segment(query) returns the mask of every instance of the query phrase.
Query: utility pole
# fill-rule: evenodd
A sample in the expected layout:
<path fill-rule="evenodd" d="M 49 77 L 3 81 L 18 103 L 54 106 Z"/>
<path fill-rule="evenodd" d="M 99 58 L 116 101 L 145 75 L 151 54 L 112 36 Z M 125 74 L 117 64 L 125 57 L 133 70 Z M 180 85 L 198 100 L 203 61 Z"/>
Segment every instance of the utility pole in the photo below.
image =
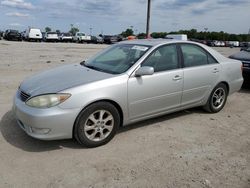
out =
<path fill-rule="evenodd" d="M 90 37 L 92 34 L 92 29 L 94 28 L 91 27 L 89 28 L 90 32 Z"/>
<path fill-rule="evenodd" d="M 249 29 L 247 39 L 249 43 L 250 41 L 250 27 Z"/>
<path fill-rule="evenodd" d="M 204 40 L 207 40 L 207 35 L 206 37 L 207 33 L 208 28 L 206 26 L 204 29 L 205 31 Z"/>
<path fill-rule="evenodd" d="M 147 13 L 147 18 L 146 33 L 146 37 L 149 38 L 150 38 L 150 32 L 149 34 L 150 30 L 149 32 L 150 28 L 150 14 L 151 4 L 151 0 L 148 0 Z"/>

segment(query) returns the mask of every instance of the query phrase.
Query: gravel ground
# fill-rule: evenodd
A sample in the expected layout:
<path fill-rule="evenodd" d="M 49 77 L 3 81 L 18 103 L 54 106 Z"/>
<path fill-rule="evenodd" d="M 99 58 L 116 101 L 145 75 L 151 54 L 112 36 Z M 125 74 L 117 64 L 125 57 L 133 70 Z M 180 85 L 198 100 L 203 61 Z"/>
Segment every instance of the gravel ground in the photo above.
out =
<path fill-rule="evenodd" d="M 106 145 L 92 149 L 81 148 L 74 140 L 48 141 L 40 141 L 27 136 L 17 125 L 11 111 L 12 99 L 19 84 L 24 78 L 40 71 L 64 64 L 79 62 L 107 46 L 103 45 L 78 44 L 64 43 L 44 43 L 10 42 L 1 40 L 0 45 L 0 135 L 0 187 L 72 187 L 95 188 L 104 187 L 108 188 L 117 187 L 130 187 L 189 188 L 250 188 L 250 86 L 229 97 L 226 106 L 219 114 L 208 114 L 198 108 L 182 111 L 132 125 L 121 129 L 114 139 Z M 215 48 L 226 56 L 238 52 L 239 48 Z"/>

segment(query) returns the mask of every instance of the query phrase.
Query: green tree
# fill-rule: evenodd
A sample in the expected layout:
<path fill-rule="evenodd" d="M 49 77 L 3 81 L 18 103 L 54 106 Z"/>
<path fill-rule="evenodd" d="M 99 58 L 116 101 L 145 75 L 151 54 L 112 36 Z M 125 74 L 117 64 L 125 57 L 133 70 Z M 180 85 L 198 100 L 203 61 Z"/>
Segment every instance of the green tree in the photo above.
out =
<path fill-rule="evenodd" d="M 146 37 L 146 33 L 139 33 L 137 36 L 138 39 L 145 39 Z"/>
<path fill-rule="evenodd" d="M 123 37 L 127 37 L 133 35 L 134 35 L 134 33 L 132 29 L 128 28 L 128 30 L 127 28 L 125 32 L 124 30 L 121 34 Z"/>
<path fill-rule="evenodd" d="M 166 32 L 153 32 L 152 34 L 151 32 L 151 37 L 154 38 L 165 38 L 167 34 Z"/>
<path fill-rule="evenodd" d="M 52 29 L 51 28 L 47 26 L 46 28 L 45 26 L 45 32 L 51 32 Z"/>
<path fill-rule="evenodd" d="M 79 33 L 79 28 L 76 27 L 72 24 L 70 24 L 71 28 L 69 31 L 69 33 L 70 33 L 74 36 L 78 31 Z"/>

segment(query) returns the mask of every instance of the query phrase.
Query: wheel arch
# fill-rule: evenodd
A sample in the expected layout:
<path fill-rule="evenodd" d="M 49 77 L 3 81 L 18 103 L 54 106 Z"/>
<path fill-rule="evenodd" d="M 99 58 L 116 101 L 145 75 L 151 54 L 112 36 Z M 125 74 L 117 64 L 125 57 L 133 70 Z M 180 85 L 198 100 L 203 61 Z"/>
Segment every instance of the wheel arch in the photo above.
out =
<path fill-rule="evenodd" d="M 230 92 L 230 89 L 229 84 L 225 81 L 222 81 L 216 85 L 220 84 L 224 84 L 226 86 L 227 90 L 227 94 L 231 93 Z"/>
<path fill-rule="evenodd" d="M 120 116 L 120 123 L 119 127 L 121 127 L 123 124 L 123 120 L 124 116 L 121 106 L 116 102 L 112 100 L 108 99 L 102 99 L 100 100 L 99 100 L 92 102 L 84 107 L 78 114 L 74 122 L 73 128 L 72 131 L 72 138 L 74 138 L 74 136 L 75 126 L 80 114 L 81 114 L 81 112 L 91 105 L 98 102 L 105 102 L 110 103 L 117 109 Z"/>

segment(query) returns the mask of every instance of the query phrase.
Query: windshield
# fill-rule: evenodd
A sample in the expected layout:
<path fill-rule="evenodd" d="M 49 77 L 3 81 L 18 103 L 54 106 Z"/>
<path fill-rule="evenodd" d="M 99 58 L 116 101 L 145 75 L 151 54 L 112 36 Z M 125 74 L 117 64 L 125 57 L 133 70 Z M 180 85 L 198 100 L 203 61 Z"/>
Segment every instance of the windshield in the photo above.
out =
<path fill-rule="evenodd" d="M 150 47 L 150 46 L 131 44 L 118 44 L 110 47 L 90 59 L 83 64 L 84 66 L 97 70 L 108 73 L 115 74 L 119 74 L 123 73 L 129 69 L 132 65 L 146 53 Z"/>

